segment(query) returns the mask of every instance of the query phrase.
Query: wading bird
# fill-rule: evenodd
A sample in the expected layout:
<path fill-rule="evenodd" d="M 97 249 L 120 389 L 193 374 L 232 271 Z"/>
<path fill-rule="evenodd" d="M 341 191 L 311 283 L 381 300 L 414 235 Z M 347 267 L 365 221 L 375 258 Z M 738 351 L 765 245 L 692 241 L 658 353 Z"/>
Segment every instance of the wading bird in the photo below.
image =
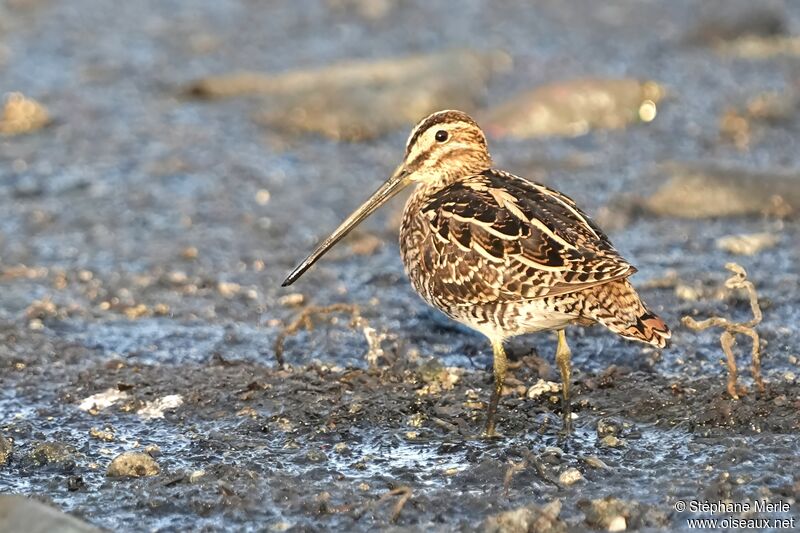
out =
<path fill-rule="evenodd" d="M 447 110 L 432 114 L 419 123 L 408 138 L 404 161 L 383 185 L 308 256 L 284 281 L 283 287 L 291 284 L 358 224 L 408 184 L 417 184 L 405 207 L 400 232 L 400 249 L 405 268 L 415 290 L 432 306 L 489 338 L 493 349 L 494 386 L 487 412 L 485 435 L 495 436 L 495 416 L 508 364 L 503 341 L 516 335 L 556 329 L 559 341 L 555 357 L 562 379 L 564 429 L 569 432 L 571 421 L 569 397 L 571 369 L 570 352 L 565 335 L 566 325 L 599 323 L 623 337 L 663 348 L 671 334 L 664 321 L 647 309 L 628 280 L 637 270 L 618 254 L 609 239 L 571 199 L 557 191 L 500 170 L 493 169 L 485 135 L 473 119 L 461 111 Z"/>

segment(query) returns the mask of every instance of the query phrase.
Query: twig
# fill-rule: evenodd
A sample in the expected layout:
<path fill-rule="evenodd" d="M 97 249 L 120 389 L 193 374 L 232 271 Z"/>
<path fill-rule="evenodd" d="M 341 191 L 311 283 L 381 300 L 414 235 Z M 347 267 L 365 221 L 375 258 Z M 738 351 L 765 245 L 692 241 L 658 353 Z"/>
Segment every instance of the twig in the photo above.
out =
<path fill-rule="evenodd" d="M 528 461 L 522 461 L 518 462 L 511 462 L 505 473 L 504 478 L 504 496 L 508 497 L 510 486 L 514 476 L 518 473 L 526 469 L 528 465 Z"/>
<path fill-rule="evenodd" d="M 734 355 L 732 349 L 735 343 L 735 334 L 747 335 L 752 341 L 752 373 L 760 393 L 764 392 L 765 388 L 760 368 L 760 338 L 755 328 L 762 320 L 762 313 L 759 305 L 757 292 L 752 282 L 747 279 L 747 274 L 743 267 L 735 263 L 728 263 L 726 267 L 733 275 L 724 284 L 729 289 L 743 289 L 747 291 L 753 316 L 751 320 L 744 322 L 733 322 L 723 317 L 712 317 L 699 322 L 688 316 L 683 316 L 682 323 L 694 331 L 700 331 L 714 327 L 720 327 L 724 329 L 720 337 L 721 347 L 726 356 L 726 362 L 729 372 L 727 386 L 728 393 L 734 399 L 738 399 L 740 394 L 746 393 L 746 389 L 737 385 L 738 373 Z"/>
<path fill-rule="evenodd" d="M 310 318 L 315 315 L 323 315 L 340 312 L 349 312 L 352 316 L 351 325 L 354 327 L 364 324 L 364 320 L 361 316 L 358 306 L 350 304 L 339 303 L 326 306 L 317 306 L 311 305 L 307 307 L 290 323 L 280 332 L 276 340 L 274 348 L 276 360 L 280 368 L 284 368 L 284 344 L 287 337 L 296 333 L 300 330 L 304 328 L 308 331 L 313 331 L 313 324 Z"/>
<path fill-rule="evenodd" d="M 393 497 L 398 496 L 400 497 L 393 507 L 389 522 L 395 523 L 407 502 L 412 497 L 412 491 L 410 487 L 402 486 L 393 489 L 382 495 L 374 504 L 375 507 L 379 506 L 386 501 Z"/>

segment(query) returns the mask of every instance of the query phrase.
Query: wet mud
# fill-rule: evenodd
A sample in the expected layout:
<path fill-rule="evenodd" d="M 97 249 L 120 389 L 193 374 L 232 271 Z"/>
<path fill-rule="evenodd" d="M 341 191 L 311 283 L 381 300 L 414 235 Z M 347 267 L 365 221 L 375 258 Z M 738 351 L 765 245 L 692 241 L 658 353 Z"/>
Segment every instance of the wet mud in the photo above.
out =
<path fill-rule="evenodd" d="M 745 144 L 734 142 L 719 127 L 725 112 L 766 93 L 791 94 L 798 80 L 790 40 L 800 33 L 800 11 L 793 3 L 776 3 L 755 30 L 737 14 L 748 2 L 726 2 L 724 23 L 703 22 L 701 2 L 622 2 L 460 3 L 458 9 L 438 3 L 197 1 L 188 6 L 154 2 L 119 3 L 112 12 L 89 0 L 37 0 L 0 5 L 0 74 L 5 92 L 19 92 L 48 110 L 44 127 L 0 139 L 0 492 L 29 495 L 96 526 L 113 530 L 364 531 L 379 528 L 449 531 L 677 530 L 694 514 L 675 510 L 676 501 L 786 501 L 791 511 L 773 516 L 800 519 L 800 393 L 800 324 L 797 130 L 800 126 L 796 105 L 779 107 L 780 120 L 758 120 Z M 620 339 L 598 327 L 568 331 L 574 366 L 574 435 L 561 437 L 554 335 L 515 338 L 508 348 L 513 364 L 499 411 L 497 440 L 480 439 L 492 381 L 488 342 L 426 307 L 407 284 L 396 246 L 395 203 L 364 225 L 289 290 L 278 287 L 289 269 L 400 162 L 409 118 L 370 131 L 369 140 L 348 143 L 263 120 L 266 103 L 253 95 L 209 100 L 186 98 L 185 88 L 201 79 L 237 71 L 276 75 L 355 61 L 376 61 L 459 49 L 508 54 L 514 67 L 480 80 L 487 86 L 469 99 L 479 113 L 543 86 L 583 79 L 654 80 L 665 92 L 654 117 L 575 136 L 489 139 L 496 165 L 559 188 L 604 223 L 621 253 L 640 269 L 633 281 L 646 301 L 674 330 L 672 345 L 661 353 Z M 695 332 L 681 325 L 684 316 L 750 320 L 748 294 L 724 286 L 731 260 L 744 266 L 759 295 L 763 394 L 750 375 L 749 344 L 733 346 L 745 393 L 732 400 L 718 331 Z M 749 209 L 730 211 L 720 195 L 683 188 L 652 205 L 621 207 L 629 198 L 652 198 L 668 181 L 665 163 L 717 169 L 701 191 L 723 184 L 751 202 Z M 771 245 L 740 256 L 736 247 L 717 246 L 729 236 L 769 234 Z M 304 309 L 342 305 L 283 335 Z M 684 198 L 707 214 L 687 218 L 680 205 Z M 276 363 L 275 343 L 283 336 L 284 369 Z M 781 185 L 773 191 L 757 186 L 766 175 Z"/>

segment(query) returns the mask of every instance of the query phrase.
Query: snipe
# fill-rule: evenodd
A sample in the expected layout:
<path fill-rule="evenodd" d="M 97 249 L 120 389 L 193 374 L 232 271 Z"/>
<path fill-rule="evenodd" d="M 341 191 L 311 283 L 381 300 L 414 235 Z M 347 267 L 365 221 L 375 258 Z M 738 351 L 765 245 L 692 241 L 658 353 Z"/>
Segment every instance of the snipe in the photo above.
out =
<path fill-rule="evenodd" d="M 431 305 L 489 338 L 494 352 L 494 388 L 487 412 L 486 435 L 495 435 L 495 415 L 508 365 L 503 343 L 512 336 L 546 330 L 558 331 L 556 359 L 562 378 L 564 424 L 569 431 L 571 418 L 569 399 L 571 367 L 565 329 L 568 324 L 597 322 L 625 338 L 664 348 L 670 333 L 664 321 L 647 309 L 628 280 L 637 270 L 618 254 L 607 237 L 570 198 L 552 189 L 493 168 L 484 133 L 472 118 L 460 111 L 446 110 L 429 115 L 413 129 L 406 146 L 405 159 L 392 176 L 304 260 L 284 281 L 283 286 L 290 285 L 354 227 L 405 186 L 414 183 L 418 186 L 406 204 L 400 231 L 400 248 L 405 268 L 416 291 Z"/>

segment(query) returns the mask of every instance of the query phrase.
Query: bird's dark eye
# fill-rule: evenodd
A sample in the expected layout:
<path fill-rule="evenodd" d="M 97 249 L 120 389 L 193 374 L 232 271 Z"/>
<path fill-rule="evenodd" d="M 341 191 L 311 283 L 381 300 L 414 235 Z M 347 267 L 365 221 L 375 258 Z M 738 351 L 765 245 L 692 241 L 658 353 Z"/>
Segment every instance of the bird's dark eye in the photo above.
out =
<path fill-rule="evenodd" d="M 448 138 L 448 132 L 444 130 L 438 130 L 435 135 L 435 140 L 438 142 L 445 142 Z"/>

